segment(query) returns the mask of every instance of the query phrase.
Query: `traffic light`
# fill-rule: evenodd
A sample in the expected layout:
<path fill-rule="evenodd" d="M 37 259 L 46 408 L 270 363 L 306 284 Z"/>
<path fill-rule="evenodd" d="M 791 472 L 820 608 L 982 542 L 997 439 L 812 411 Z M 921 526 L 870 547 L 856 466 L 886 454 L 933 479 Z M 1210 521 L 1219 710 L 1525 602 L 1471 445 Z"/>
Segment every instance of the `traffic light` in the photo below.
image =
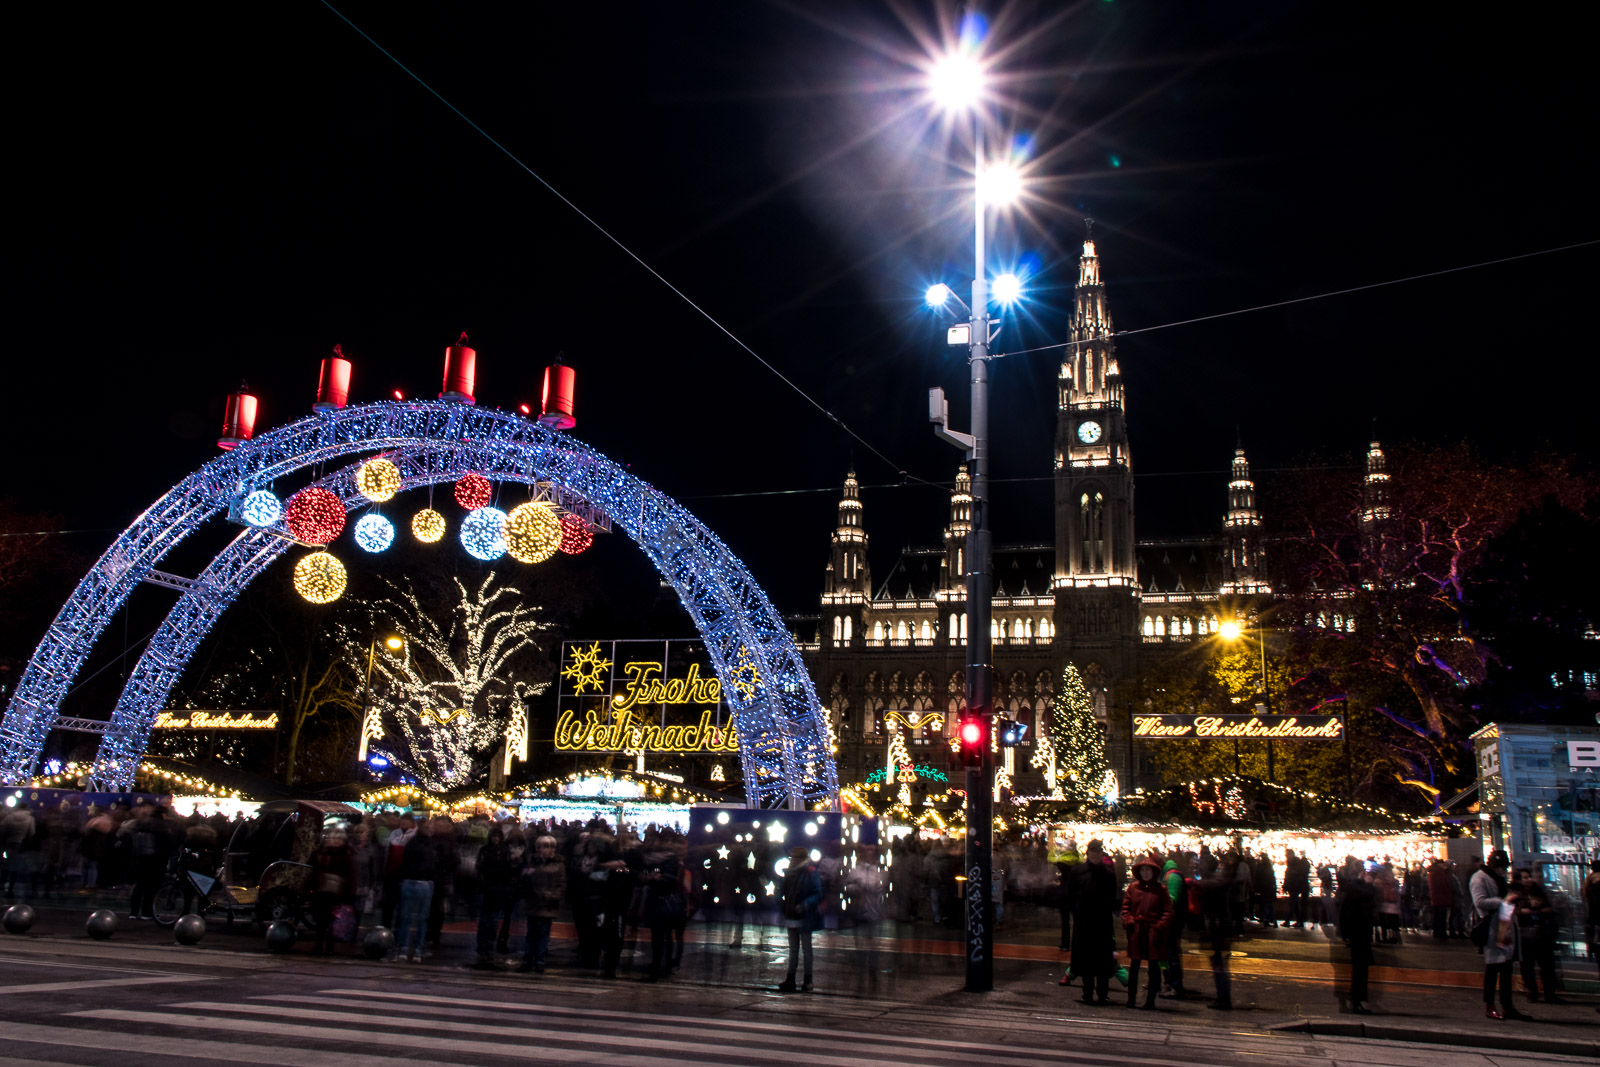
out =
<path fill-rule="evenodd" d="M 998 740 L 1001 748 L 1014 748 L 1022 743 L 1028 731 L 1028 726 L 1009 719 L 1001 720 Z"/>
<path fill-rule="evenodd" d="M 968 766 L 978 766 L 982 764 L 984 751 L 988 743 L 988 729 L 984 718 L 976 715 L 966 715 L 961 718 L 958 728 L 958 736 L 962 764 Z"/>

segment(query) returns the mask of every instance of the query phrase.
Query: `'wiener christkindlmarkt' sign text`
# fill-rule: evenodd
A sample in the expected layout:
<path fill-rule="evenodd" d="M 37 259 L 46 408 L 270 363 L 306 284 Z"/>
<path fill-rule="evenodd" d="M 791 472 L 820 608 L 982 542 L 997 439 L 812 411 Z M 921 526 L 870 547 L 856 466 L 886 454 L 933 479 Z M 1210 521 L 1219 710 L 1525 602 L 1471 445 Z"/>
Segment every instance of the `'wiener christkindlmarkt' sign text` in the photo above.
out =
<path fill-rule="evenodd" d="M 1344 736 L 1344 724 L 1341 716 L 1249 715 L 1136 715 L 1132 716 L 1134 738 L 1188 740 L 1233 739 L 1342 740 Z"/>
<path fill-rule="evenodd" d="M 739 753 L 739 744 L 732 711 L 724 702 L 724 686 L 714 672 L 702 643 L 695 641 L 584 641 L 563 643 L 554 740 L 558 751 Z M 750 683 L 735 672 L 734 687 Z"/>
<path fill-rule="evenodd" d="M 219 730 L 266 730 L 275 729 L 279 723 L 278 713 L 221 712 L 192 711 L 184 713 L 159 712 L 152 726 L 157 729 Z"/>

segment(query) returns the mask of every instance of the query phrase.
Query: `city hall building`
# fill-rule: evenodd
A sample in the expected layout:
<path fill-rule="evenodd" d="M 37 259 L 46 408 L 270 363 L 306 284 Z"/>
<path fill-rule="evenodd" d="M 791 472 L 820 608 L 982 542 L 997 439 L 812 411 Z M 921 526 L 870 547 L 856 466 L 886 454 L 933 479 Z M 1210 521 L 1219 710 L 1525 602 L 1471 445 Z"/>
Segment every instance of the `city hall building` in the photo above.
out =
<path fill-rule="evenodd" d="M 1130 741 L 1131 692 L 1142 661 L 1214 635 L 1224 610 L 1230 616 L 1270 593 L 1249 464 L 1242 447 L 1234 453 L 1219 526 L 1208 536 L 1174 541 L 1140 541 L 1136 535 L 1133 472 L 1125 399 L 1095 241 L 1082 245 L 1068 358 L 1059 367 L 1057 425 L 1054 446 L 1054 543 L 1001 545 L 993 549 L 992 637 L 995 707 L 1031 727 L 1027 743 L 1006 758 L 1014 792 L 1025 795 L 1044 792 L 1043 774 L 1029 766 L 1032 742 L 1048 724 L 1048 709 L 1066 664 L 1078 667 L 1105 733 L 1108 755 L 1124 791 L 1150 781 L 1150 771 Z M 943 769 L 951 731 L 964 704 L 966 644 L 969 636 L 965 586 L 967 536 L 972 522 L 970 480 L 965 466 L 958 470 L 940 545 L 904 551 L 885 579 L 875 584 L 867 557 L 870 525 L 853 471 L 845 479 L 817 618 L 794 619 L 821 703 L 828 707 L 837 739 L 840 782 L 858 782 L 885 765 L 892 733 L 903 733 L 911 759 Z M 1382 513 L 1383 454 L 1374 442 L 1366 460 L 1369 514 Z"/>

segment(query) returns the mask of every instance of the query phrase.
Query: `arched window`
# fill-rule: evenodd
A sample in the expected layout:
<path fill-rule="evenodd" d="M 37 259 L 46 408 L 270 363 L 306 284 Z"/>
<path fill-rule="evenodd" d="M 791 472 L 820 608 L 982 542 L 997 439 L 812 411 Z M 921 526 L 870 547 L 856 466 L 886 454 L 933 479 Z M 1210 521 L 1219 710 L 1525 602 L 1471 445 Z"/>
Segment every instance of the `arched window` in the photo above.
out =
<path fill-rule="evenodd" d="M 1033 620 L 1030 618 L 1024 620 L 1024 638 L 1031 640 L 1035 635 Z"/>
<path fill-rule="evenodd" d="M 1344 628 L 1344 622 L 1342 614 L 1336 613 L 1333 617 L 1333 629 L 1342 631 Z"/>
<path fill-rule="evenodd" d="M 1050 639 L 1054 637 L 1053 621 L 1048 618 L 1041 618 L 1038 631 L 1040 636 L 1046 639 Z"/>
<path fill-rule="evenodd" d="M 1151 616 L 1146 616 L 1143 621 L 1143 630 L 1144 636 L 1154 636 L 1155 632 L 1155 619 Z"/>
<path fill-rule="evenodd" d="M 873 625 L 873 638 L 874 642 L 882 641 L 884 637 L 882 623 L 875 621 Z"/>
<path fill-rule="evenodd" d="M 897 639 L 905 642 L 908 638 L 907 624 L 903 621 L 899 621 L 897 629 Z"/>
<path fill-rule="evenodd" d="M 963 641 L 967 640 L 968 636 L 968 613 L 962 612 L 960 619 L 960 636 Z"/>
<path fill-rule="evenodd" d="M 923 642 L 928 642 L 932 640 L 932 632 L 931 621 L 925 619 L 921 623 L 921 630 L 920 637 Z"/>
<path fill-rule="evenodd" d="M 853 619 L 849 616 L 845 616 L 843 620 L 843 640 L 846 645 L 851 643 L 853 636 Z"/>
<path fill-rule="evenodd" d="M 836 645 L 840 643 L 842 639 L 842 617 L 836 616 L 833 621 L 833 641 Z"/>
<path fill-rule="evenodd" d="M 1002 621 L 991 617 L 991 628 L 990 637 L 992 641 L 1004 639 L 1004 629 Z"/>
<path fill-rule="evenodd" d="M 955 642 L 960 636 L 960 628 L 958 616 L 954 613 L 951 613 L 949 619 L 948 636 L 951 642 Z"/>
<path fill-rule="evenodd" d="M 1155 616 L 1155 636 L 1165 636 L 1166 632 L 1166 621 L 1164 616 Z"/>
<path fill-rule="evenodd" d="M 1183 634 L 1186 636 L 1192 635 L 1193 631 L 1193 620 L 1189 617 L 1185 616 L 1182 621 L 1182 626 Z"/>

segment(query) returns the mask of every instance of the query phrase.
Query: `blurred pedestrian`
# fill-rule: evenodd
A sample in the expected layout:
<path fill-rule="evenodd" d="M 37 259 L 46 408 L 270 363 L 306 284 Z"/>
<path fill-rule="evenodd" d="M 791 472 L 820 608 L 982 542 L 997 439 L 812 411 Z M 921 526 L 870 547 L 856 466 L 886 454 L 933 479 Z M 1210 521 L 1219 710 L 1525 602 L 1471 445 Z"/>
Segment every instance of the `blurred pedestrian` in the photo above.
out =
<path fill-rule="evenodd" d="M 1153 855 L 1133 865 L 1134 878 L 1124 895 L 1121 913 L 1128 944 L 1129 974 L 1127 985 L 1127 1006 L 1131 1008 L 1136 1004 L 1141 964 L 1149 963 L 1144 1009 L 1155 1009 L 1160 978 L 1160 966 L 1166 955 L 1166 940 L 1173 912 L 1169 891 L 1161 879 L 1162 861 Z"/>
<path fill-rule="evenodd" d="M 526 901 L 527 927 L 523 960 L 518 968 L 519 972 L 544 973 L 552 924 L 558 913 L 566 888 L 567 864 L 557 853 L 557 842 L 553 836 L 541 835 L 536 839 L 533 851 L 523 872 Z"/>
<path fill-rule="evenodd" d="M 1436 857 L 1429 866 L 1427 874 L 1427 889 L 1432 921 L 1433 937 L 1437 940 L 1446 940 L 1450 926 L 1450 914 L 1454 904 L 1454 884 L 1446 861 Z"/>
<path fill-rule="evenodd" d="M 1271 859 L 1264 851 L 1257 854 L 1252 866 L 1253 893 L 1256 919 L 1263 927 L 1278 927 L 1277 912 L 1278 885 L 1276 873 Z"/>
<path fill-rule="evenodd" d="M 1339 931 L 1343 946 L 1338 952 L 1346 958 L 1335 962 L 1336 982 L 1339 971 L 1348 968 L 1348 983 L 1343 991 L 1335 990 L 1343 1011 L 1359 1015 L 1372 1014 L 1363 1002 L 1369 1000 L 1369 976 L 1374 950 L 1374 928 L 1377 914 L 1378 892 L 1368 872 L 1360 871 L 1346 880 L 1339 890 Z"/>
<path fill-rule="evenodd" d="M 1530 867 L 1517 870 L 1517 881 L 1521 896 L 1517 911 L 1520 936 L 1523 948 L 1521 967 L 1524 990 L 1531 1001 L 1539 1001 L 1541 978 L 1543 985 L 1543 997 L 1546 1003 L 1559 1004 L 1567 1003 L 1557 992 L 1555 952 L 1559 933 L 1559 924 L 1552 901 L 1546 889 L 1534 876 Z"/>
<path fill-rule="evenodd" d="M 1505 875 L 1510 861 L 1504 850 L 1495 850 L 1485 865 L 1472 875 L 1471 888 L 1474 910 L 1480 917 L 1473 931 L 1473 940 L 1483 949 L 1485 966 L 1483 993 L 1485 1016 L 1494 1019 L 1531 1020 L 1530 1016 L 1514 1008 L 1512 988 L 1512 964 L 1521 958 L 1521 942 L 1516 919 L 1516 907 L 1520 897 L 1515 887 L 1510 886 Z M 1494 1007 L 1497 987 L 1499 992 L 1500 1009 Z"/>
<path fill-rule="evenodd" d="M 19 875 L 25 874 L 24 848 L 36 834 L 36 822 L 26 803 L 18 802 L 0 821 L 0 880 L 3 880 L 5 896 L 9 899 L 15 898 L 15 884 Z"/>
<path fill-rule="evenodd" d="M 1204 937 L 1211 949 L 1210 963 L 1213 977 L 1215 997 L 1209 1007 L 1216 1010 L 1232 1010 L 1230 966 L 1232 920 L 1230 905 L 1235 879 L 1236 854 L 1227 853 L 1200 884 L 1200 899 Z"/>
<path fill-rule="evenodd" d="M 109 847 L 114 828 L 114 824 L 108 811 L 91 806 L 80 847 L 83 864 L 83 887 L 85 891 L 92 891 L 100 885 L 100 864 Z"/>
<path fill-rule="evenodd" d="M 1071 905 L 1066 886 L 1072 870 L 1081 860 L 1075 838 L 1067 837 L 1060 844 L 1059 850 L 1050 855 L 1050 861 L 1058 873 L 1058 906 L 1061 923 L 1060 949 L 1065 952 L 1071 948 Z"/>
<path fill-rule="evenodd" d="M 1595 961 L 1600 970 L 1600 858 L 1590 863 L 1590 870 L 1583 885 L 1583 891 L 1586 910 L 1586 930 L 1590 957 Z"/>
<path fill-rule="evenodd" d="M 404 844 L 398 874 L 398 916 L 395 929 L 395 957 L 403 956 L 410 963 L 425 957 L 424 946 L 438 863 L 432 837 L 433 831 L 430 823 L 424 819 L 411 833 Z"/>
<path fill-rule="evenodd" d="M 134 822 L 129 833 L 134 883 L 130 898 L 130 919 L 153 919 L 154 898 L 175 846 L 173 835 L 167 823 L 167 809 L 160 805 L 146 806 L 145 813 Z"/>
<path fill-rule="evenodd" d="M 813 932 L 822 926 L 820 911 L 822 892 L 821 878 L 806 849 L 796 845 L 790 852 L 788 866 L 784 873 L 780 896 L 783 924 L 788 932 L 788 965 L 786 978 L 776 989 L 780 992 L 811 992 L 813 988 Z M 804 970 L 803 985 L 796 987 L 796 973 L 803 954 Z"/>
<path fill-rule="evenodd" d="M 686 916 L 687 904 L 683 883 L 683 868 L 669 838 L 660 834 L 646 850 L 639 881 L 644 890 L 643 917 L 651 933 L 651 963 L 642 981 L 654 982 L 668 976 L 672 968 L 672 934 L 679 921 Z"/>
<path fill-rule="evenodd" d="M 1310 882 L 1311 869 L 1309 859 L 1288 849 L 1286 855 L 1283 887 L 1289 902 L 1290 927 L 1303 930 L 1308 919 L 1308 905 L 1311 887 Z"/>
<path fill-rule="evenodd" d="M 354 914 L 352 905 L 355 898 L 356 880 L 354 854 L 349 847 L 345 829 L 335 823 L 326 830 L 321 844 L 311 858 L 311 902 L 315 933 L 313 954 L 332 955 L 337 933 L 354 939 Z M 341 908 L 349 911 L 348 917 L 339 913 Z"/>
<path fill-rule="evenodd" d="M 516 884 L 521 872 L 513 865 L 502 827 L 494 826 L 487 830 L 486 839 L 477 852 L 475 868 L 479 902 L 475 961 L 472 966 L 477 969 L 493 969 L 497 934 L 503 918 L 513 908 L 516 896 Z"/>
<path fill-rule="evenodd" d="M 881 970 L 878 941 L 887 906 L 886 902 L 888 874 L 878 863 L 876 845 L 863 844 L 858 847 L 856 860 L 845 877 L 845 887 L 849 902 L 849 914 L 855 923 L 854 930 L 857 957 L 870 989 L 876 988 Z"/>
<path fill-rule="evenodd" d="M 1167 934 L 1167 946 L 1166 967 L 1161 994 L 1163 998 L 1176 999 L 1185 996 L 1182 962 L 1184 933 L 1189 917 L 1189 883 L 1179 862 L 1185 857 L 1181 851 L 1174 849 L 1169 854 L 1162 871 L 1162 880 L 1171 903 L 1172 919 Z"/>
<path fill-rule="evenodd" d="M 1107 865 L 1102 843 L 1096 838 L 1087 843 L 1083 862 L 1074 867 L 1067 886 L 1072 906 L 1073 932 L 1069 974 L 1083 980 L 1082 1003 L 1102 1005 L 1109 1004 L 1109 979 L 1116 969 L 1115 942 L 1113 920 L 1117 907 L 1117 884 L 1111 867 Z"/>

